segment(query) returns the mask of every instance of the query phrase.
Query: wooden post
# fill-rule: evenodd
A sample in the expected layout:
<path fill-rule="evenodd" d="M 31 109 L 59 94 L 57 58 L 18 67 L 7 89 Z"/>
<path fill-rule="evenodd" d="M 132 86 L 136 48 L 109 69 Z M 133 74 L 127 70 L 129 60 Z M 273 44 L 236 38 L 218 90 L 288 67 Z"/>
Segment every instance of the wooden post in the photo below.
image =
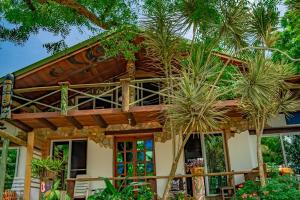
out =
<path fill-rule="evenodd" d="M 6 174 L 7 158 L 9 145 L 9 140 L 4 138 L 2 139 L 3 143 L 2 151 L 1 155 L 0 172 L 0 199 L 2 199 L 4 191 L 4 187 Z"/>
<path fill-rule="evenodd" d="M 8 74 L 5 78 L 3 85 L 2 94 L 1 111 L 1 119 L 10 119 L 11 117 L 11 110 L 12 98 L 14 82 L 14 77 L 12 74 Z"/>
<path fill-rule="evenodd" d="M 26 200 L 30 200 L 31 181 L 32 159 L 33 155 L 34 143 L 34 132 L 28 132 L 27 146 L 26 163 L 25 173 L 24 190 L 24 194 L 23 199 Z"/>
<path fill-rule="evenodd" d="M 135 62 L 133 61 L 128 61 L 126 66 L 126 70 L 129 78 L 131 79 L 129 80 L 133 80 L 135 79 L 136 69 Z M 134 102 L 135 100 L 135 90 L 133 89 L 129 89 L 130 91 L 129 90 L 130 94 L 130 102 Z"/>
<path fill-rule="evenodd" d="M 122 110 L 123 112 L 127 112 L 129 111 L 130 97 L 130 89 L 129 85 L 130 83 L 130 79 L 121 79 L 120 82 L 121 82 L 122 90 Z"/>
<path fill-rule="evenodd" d="M 61 114 L 66 116 L 68 112 L 68 88 L 70 84 L 68 83 L 70 82 L 60 82 L 59 84 L 61 87 Z"/>

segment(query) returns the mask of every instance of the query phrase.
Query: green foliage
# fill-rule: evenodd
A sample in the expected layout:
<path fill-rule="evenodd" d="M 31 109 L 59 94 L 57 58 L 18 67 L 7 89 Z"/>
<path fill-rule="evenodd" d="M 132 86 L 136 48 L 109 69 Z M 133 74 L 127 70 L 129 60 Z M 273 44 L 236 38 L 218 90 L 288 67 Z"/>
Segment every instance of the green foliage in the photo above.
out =
<path fill-rule="evenodd" d="M 4 188 L 7 189 L 11 189 L 12 184 L 15 176 L 17 160 L 18 150 L 16 149 L 9 149 L 8 152 L 7 161 L 6 172 L 5 183 Z M 0 158 L 1 160 L 1 155 L 2 151 L 0 148 Z"/>
<path fill-rule="evenodd" d="M 117 29 L 112 32 L 111 35 L 100 40 L 100 43 L 105 50 L 105 53 L 107 57 L 116 57 L 122 55 L 126 60 L 135 61 L 135 55 L 140 49 L 140 45 L 135 42 L 135 40 L 137 37 L 138 33 L 140 33 L 139 29 L 135 26 L 124 26 L 122 27 Z"/>
<path fill-rule="evenodd" d="M 267 200 L 298 200 L 300 196 L 300 191 L 298 190 L 298 186 L 299 182 L 297 181 L 295 177 L 283 176 L 279 176 L 277 177 L 268 179 L 268 183 L 264 188 L 260 187 L 259 183 L 251 181 L 247 181 L 243 186 L 243 187 L 237 190 L 237 194 L 236 195 L 237 199 L 256 200 L 256 199 Z"/>
<path fill-rule="evenodd" d="M 45 159 L 33 159 L 32 162 L 32 172 L 33 176 L 38 177 L 40 178 L 45 176 L 47 171 L 55 173 L 58 173 L 62 168 L 64 161 L 65 160 L 56 160 L 49 158 Z"/>
<path fill-rule="evenodd" d="M 36 34 L 42 30 L 50 32 L 56 35 L 61 35 L 64 39 L 69 33 L 72 27 L 76 27 L 80 30 L 85 28 L 93 32 L 99 32 L 102 28 L 109 29 L 115 28 L 127 24 L 135 24 L 137 17 L 137 7 L 140 1 L 136 0 L 103 0 L 99 1 L 87 0 L 79 0 L 75 1 L 71 0 L 62 1 L 56 0 L 51 1 L 47 0 L 18 1 L 12 0 L 2 0 L 0 6 L 1 20 L 0 31 L 0 41 L 6 40 L 21 44 L 27 41 L 31 34 Z"/>
<path fill-rule="evenodd" d="M 294 1 L 286 1 L 286 3 L 289 7 L 289 10 L 286 12 L 281 20 L 281 25 L 283 30 L 280 32 L 280 36 L 277 42 L 276 43 L 275 47 L 287 53 L 292 57 L 295 58 L 299 58 L 300 52 L 300 8 L 298 11 L 293 8 L 295 8 L 292 3 Z M 276 61 L 280 62 L 281 61 L 285 61 L 289 62 L 286 57 L 282 55 L 279 53 L 274 53 L 272 58 Z M 293 63 L 294 67 L 296 70 L 297 74 L 300 74 L 300 61 Z"/>
<path fill-rule="evenodd" d="M 300 135 L 292 135 L 290 136 L 286 136 L 285 139 L 285 148 L 288 162 L 289 166 L 290 166 L 294 169 L 295 173 L 300 174 L 300 161 L 299 157 L 300 153 Z"/>
<path fill-rule="evenodd" d="M 154 196 L 154 195 L 150 187 L 147 183 L 137 182 L 133 182 L 128 185 L 124 186 L 125 180 L 122 184 L 119 189 L 116 189 L 108 179 L 104 179 L 106 187 L 97 191 L 92 195 L 88 197 L 88 200 L 152 200 Z"/>
<path fill-rule="evenodd" d="M 263 137 L 262 140 L 262 149 L 264 161 L 266 163 L 273 163 L 278 165 L 282 165 L 284 163 L 281 146 L 280 137 Z"/>
<path fill-rule="evenodd" d="M 61 199 L 61 192 L 62 191 L 58 190 L 60 183 L 60 181 L 55 181 L 51 188 L 52 189 L 48 191 L 43 195 L 42 200 L 71 200 L 71 198 L 67 195 L 66 194 L 64 199 Z"/>

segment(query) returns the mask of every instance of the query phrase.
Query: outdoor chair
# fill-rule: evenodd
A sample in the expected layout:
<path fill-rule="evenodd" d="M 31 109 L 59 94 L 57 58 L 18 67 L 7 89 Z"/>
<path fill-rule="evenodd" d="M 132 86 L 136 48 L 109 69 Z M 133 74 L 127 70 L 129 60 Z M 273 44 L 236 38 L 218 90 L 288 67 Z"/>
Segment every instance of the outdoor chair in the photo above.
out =
<path fill-rule="evenodd" d="M 12 186 L 11 191 L 15 191 L 17 195 L 17 199 L 21 199 L 23 195 L 24 191 L 24 178 L 22 177 L 15 177 L 13 181 L 13 182 Z"/>
<path fill-rule="evenodd" d="M 88 181 L 77 181 L 76 179 L 74 189 L 74 199 L 87 199 L 90 194 L 90 182 Z M 76 178 L 91 178 L 87 175 L 77 175 Z"/>

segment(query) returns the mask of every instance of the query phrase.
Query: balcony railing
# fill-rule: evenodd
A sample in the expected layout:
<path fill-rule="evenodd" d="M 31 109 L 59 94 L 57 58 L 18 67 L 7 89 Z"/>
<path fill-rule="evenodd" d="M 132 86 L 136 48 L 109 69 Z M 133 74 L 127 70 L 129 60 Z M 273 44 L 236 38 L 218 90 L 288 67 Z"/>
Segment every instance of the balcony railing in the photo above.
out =
<path fill-rule="evenodd" d="M 13 101 L 11 110 L 13 113 L 28 112 L 61 112 L 62 115 L 67 115 L 68 111 L 73 110 L 108 108 L 121 108 L 124 112 L 128 111 L 130 107 L 135 106 L 166 104 L 167 95 L 167 91 L 172 89 L 166 86 L 166 78 L 153 78 L 149 79 L 137 79 L 139 80 L 122 79 L 118 82 L 87 84 L 72 85 L 67 82 L 62 82 L 56 86 L 15 89 L 12 96 Z"/>

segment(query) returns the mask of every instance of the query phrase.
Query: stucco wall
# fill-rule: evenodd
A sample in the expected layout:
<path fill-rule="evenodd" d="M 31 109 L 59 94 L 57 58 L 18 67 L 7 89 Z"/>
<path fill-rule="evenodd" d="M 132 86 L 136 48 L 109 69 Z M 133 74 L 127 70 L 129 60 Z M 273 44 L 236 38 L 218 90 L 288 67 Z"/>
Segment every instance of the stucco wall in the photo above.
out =
<path fill-rule="evenodd" d="M 87 175 L 91 177 L 112 177 L 113 175 L 113 149 L 105 148 L 101 147 L 93 141 L 89 140 L 88 139 L 87 160 Z M 91 182 L 91 189 L 93 189 L 102 188 L 104 184 L 101 180 L 96 182 Z"/>
<path fill-rule="evenodd" d="M 170 140 L 164 143 L 156 142 L 155 145 L 156 166 L 156 175 L 159 176 L 165 176 L 169 175 L 171 168 L 173 160 L 172 145 L 172 141 Z M 159 179 L 157 182 L 157 193 L 160 198 L 163 194 L 165 186 L 167 180 L 165 179 Z M 182 175 L 185 173 L 184 168 L 184 161 L 183 156 L 181 156 L 176 173 L 176 175 Z"/>
<path fill-rule="evenodd" d="M 232 137 L 228 140 L 229 152 L 230 161 L 231 165 L 231 169 L 236 171 L 249 170 L 253 168 L 257 167 L 256 150 L 256 138 L 254 135 L 250 135 L 248 131 L 246 131 L 241 133 L 237 134 L 236 133 L 234 137 Z M 235 176 L 235 180 L 236 184 L 243 182 L 244 182 L 244 178 L 243 175 L 238 175 L 240 176 Z"/>

